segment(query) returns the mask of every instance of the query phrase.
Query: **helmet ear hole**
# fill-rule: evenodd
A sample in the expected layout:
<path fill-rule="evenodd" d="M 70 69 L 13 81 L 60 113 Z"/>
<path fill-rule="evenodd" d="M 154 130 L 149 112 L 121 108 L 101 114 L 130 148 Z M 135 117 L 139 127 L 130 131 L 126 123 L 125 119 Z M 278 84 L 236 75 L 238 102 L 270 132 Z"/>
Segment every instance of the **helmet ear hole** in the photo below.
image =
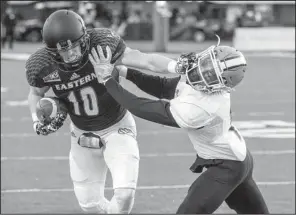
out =
<path fill-rule="evenodd" d="M 81 46 L 84 47 L 86 46 L 86 41 L 84 40 L 81 41 Z"/>
<path fill-rule="evenodd" d="M 224 77 L 222 77 L 223 81 L 223 82 L 226 86 L 228 83 L 226 78 Z"/>

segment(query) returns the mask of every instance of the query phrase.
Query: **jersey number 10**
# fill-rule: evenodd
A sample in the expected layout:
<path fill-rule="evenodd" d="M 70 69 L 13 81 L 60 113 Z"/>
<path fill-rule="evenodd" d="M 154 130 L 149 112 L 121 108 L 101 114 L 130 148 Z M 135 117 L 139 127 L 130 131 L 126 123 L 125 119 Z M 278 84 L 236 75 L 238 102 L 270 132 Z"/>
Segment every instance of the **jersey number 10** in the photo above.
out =
<path fill-rule="evenodd" d="M 83 107 L 84 111 L 87 116 L 94 116 L 99 114 L 99 109 L 97 101 L 97 97 L 95 92 L 93 88 L 91 87 L 84 87 L 86 88 L 82 88 L 79 92 L 80 99 L 83 101 Z M 79 107 L 79 103 L 76 96 L 73 91 L 68 95 L 68 99 L 72 104 L 73 102 L 74 109 L 74 113 L 77 115 L 81 115 L 81 112 Z"/>

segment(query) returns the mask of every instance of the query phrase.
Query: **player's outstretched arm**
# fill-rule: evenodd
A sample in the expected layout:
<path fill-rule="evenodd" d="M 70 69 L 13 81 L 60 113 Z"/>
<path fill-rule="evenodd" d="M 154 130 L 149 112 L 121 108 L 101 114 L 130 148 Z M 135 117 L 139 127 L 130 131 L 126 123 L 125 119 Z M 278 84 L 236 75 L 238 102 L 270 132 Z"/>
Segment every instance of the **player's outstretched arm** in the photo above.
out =
<path fill-rule="evenodd" d="M 181 102 L 177 100 L 172 100 L 169 102 L 161 99 L 157 100 L 153 100 L 151 99 L 138 97 L 124 89 L 118 82 L 114 80 L 111 74 L 115 66 L 109 62 L 111 62 L 112 54 L 110 49 L 107 45 L 106 49 L 107 55 L 106 58 L 102 49 L 99 45 L 96 52 L 94 47 L 89 55 L 89 59 L 93 66 L 96 74 L 98 82 L 104 84 L 109 94 L 119 103 L 126 108 L 132 113 L 137 116 L 144 119 L 154 122 L 170 126 L 177 127 L 196 129 L 202 128 L 209 120 L 209 114 L 201 108 L 195 107 L 195 112 L 199 112 L 194 114 L 194 120 L 192 120 L 192 114 L 188 114 L 188 104 L 191 105 L 190 103 L 186 102 Z M 185 107 L 185 110 L 182 109 Z"/>
<path fill-rule="evenodd" d="M 177 85 L 179 83 L 180 77 L 181 76 L 169 78 L 165 77 L 161 77 L 156 75 L 152 75 L 138 71 L 138 70 L 130 68 L 125 67 L 127 66 L 120 65 L 115 67 L 119 71 L 119 75 L 124 78 L 132 82 L 136 85 L 142 90 L 147 93 L 158 98 L 163 99 L 161 98 L 168 99 L 173 99 L 174 97 Z"/>
<path fill-rule="evenodd" d="M 170 112 L 170 103 L 166 101 L 162 100 L 153 100 L 146 98 L 140 98 L 124 89 L 113 79 L 111 74 L 113 70 L 114 65 L 110 63 L 112 55 L 110 48 L 107 45 L 106 49 L 107 55 L 105 58 L 102 48 L 98 46 L 96 51 L 94 47 L 91 51 L 91 54 L 89 54 L 89 59 L 93 66 L 96 74 L 98 82 L 105 84 L 106 89 L 116 101 L 121 104 L 125 107 L 130 110 L 130 112 L 139 117 L 150 121 L 166 125 L 175 127 L 179 127 L 172 116 Z"/>
<path fill-rule="evenodd" d="M 127 46 L 121 58 L 117 63 L 118 64 L 122 64 L 129 67 L 134 67 L 140 69 L 144 69 L 152 71 L 158 73 L 176 73 L 176 70 L 177 62 L 174 60 L 159 54 L 151 53 L 144 53 L 138 50 L 129 48 Z"/>
<path fill-rule="evenodd" d="M 174 127 L 179 127 L 175 120 L 170 111 L 170 102 L 161 99 L 157 100 L 154 100 L 146 98 L 138 97 L 124 89 L 121 85 L 112 78 L 110 78 L 105 82 L 105 86 L 109 94 L 120 104 L 129 110 L 134 115 L 152 122 Z"/>

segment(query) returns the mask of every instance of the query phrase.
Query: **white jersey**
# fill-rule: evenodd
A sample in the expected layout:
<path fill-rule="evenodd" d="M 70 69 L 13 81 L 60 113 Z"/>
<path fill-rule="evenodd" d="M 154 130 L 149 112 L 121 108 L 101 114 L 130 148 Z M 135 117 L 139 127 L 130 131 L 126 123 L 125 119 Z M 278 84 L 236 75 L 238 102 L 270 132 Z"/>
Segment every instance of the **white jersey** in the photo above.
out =
<path fill-rule="evenodd" d="M 230 106 L 230 93 L 226 92 L 213 94 L 208 94 L 195 90 L 190 86 L 183 82 L 179 82 L 178 86 L 177 86 L 175 98 L 170 101 L 170 110 L 175 120 L 180 127 L 186 130 L 193 145 L 198 155 L 199 156 L 205 159 L 220 159 L 237 160 L 241 161 L 245 159 L 246 153 L 246 145 L 243 138 L 236 129 L 230 129 L 231 125 Z"/>

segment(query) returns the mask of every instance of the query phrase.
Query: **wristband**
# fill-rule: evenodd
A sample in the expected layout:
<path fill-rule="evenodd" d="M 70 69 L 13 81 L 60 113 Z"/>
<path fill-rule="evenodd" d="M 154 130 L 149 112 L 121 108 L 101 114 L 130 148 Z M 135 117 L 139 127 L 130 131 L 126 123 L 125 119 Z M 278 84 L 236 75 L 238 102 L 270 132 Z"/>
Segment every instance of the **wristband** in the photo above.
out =
<path fill-rule="evenodd" d="M 169 62 L 167 68 L 168 72 L 172 73 L 176 73 L 176 68 L 177 62 L 173 60 Z"/>
<path fill-rule="evenodd" d="M 104 86 L 105 84 L 108 80 L 112 78 L 112 76 L 110 75 L 108 76 L 107 76 L 103 79 L 102 83 L 103 83 Z"/>
<path fill-rule="evenodd" d="M 32 118 L 33 122 L 39 121 L 39 120 L 36 113 L 32 113 Z"/>

